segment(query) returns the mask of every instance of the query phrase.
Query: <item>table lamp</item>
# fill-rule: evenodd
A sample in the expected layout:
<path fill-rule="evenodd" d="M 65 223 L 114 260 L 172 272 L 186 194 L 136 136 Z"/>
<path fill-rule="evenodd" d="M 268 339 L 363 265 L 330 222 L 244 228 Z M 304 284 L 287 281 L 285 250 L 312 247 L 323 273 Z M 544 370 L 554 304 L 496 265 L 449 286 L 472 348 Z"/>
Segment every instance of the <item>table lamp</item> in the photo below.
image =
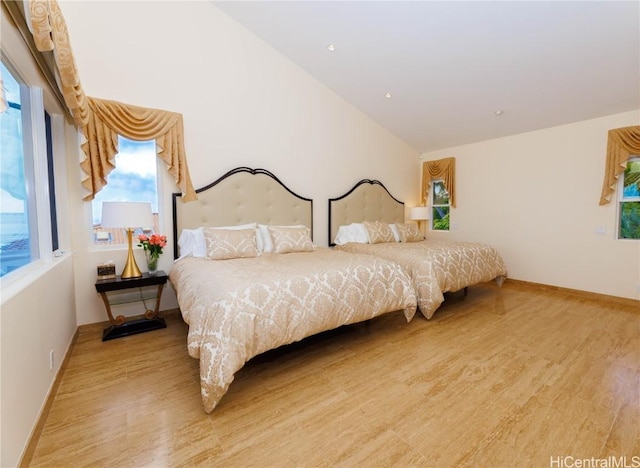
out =
<path fill-rule="evenodd" d="M 151 227 L 154 223 L 150 203 L 134 202 L 103 202 L 102 209 L 101 227 L 106 228 L 126 228 L 128 240 L 128 255 L 121 277 L 123 279 L 135 278 L 143 276 L 136 263 L 133 253 L 132 247 L 133 229 L 139 227 Z"/>
<path fill-rule="evenodd" d="M 410 208 L 410 219 L 418 222 L 419 229 L 421 226 L 421 222 L 429 219 L 429 207 L 421 206 L 418 206 Z M 421 229 L 421 231 L 424 235 L 424 229 Z"/>

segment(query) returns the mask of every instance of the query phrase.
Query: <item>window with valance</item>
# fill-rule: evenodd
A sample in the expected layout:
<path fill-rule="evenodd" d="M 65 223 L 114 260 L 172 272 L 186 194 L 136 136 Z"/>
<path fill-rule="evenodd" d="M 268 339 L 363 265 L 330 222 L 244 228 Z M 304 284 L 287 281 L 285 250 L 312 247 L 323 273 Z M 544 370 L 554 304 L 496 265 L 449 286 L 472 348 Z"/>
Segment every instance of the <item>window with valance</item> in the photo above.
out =
<path fill-rule="evenodd" d="M 640 125 L 609 130 L 603 185 L 599 205 L 605 205 L 610 203 L 612 197 L 617 190 L 618 207 L 617 212 L 617 238 L 622 239 L 640 239 Z"/>
<path fill-rule="evenodd" d="M 449 196 L 451 206 L 456 208 L 455 185 L 455 157 L 451 157 L 432 161 L 427 161 L 423 163 L 421 194 L 421 202 L 426 205 L 428 200 L 428 195 L 432 180 L 442 180 Z"/>
<path fill-rule="evenodd" d="M 640 126 L 632 126 L 609 130 L 605 166 L 605 170 L 602 190 L 599 204 L 604 205 L 610 203 L 612 195 L 615 191 L 618 178 L 625 170 L 630 157 L 634 155 L 640 155 Z"/>
<path fill-rule="evenodd" d="M 169 172 L 182 192 L 184 202 L 197 199 L 189 174 L 184 145 L 183 119 L 181 114 L 155 109 L 150 109 L 86 96 L 83 90 L 72 51 L 66 24 L 57 0 L 26 0 L 24 12 L 26 24 L 31 32 L 36 49 L 41 53 L 53 53 L 53 74 L 64 99 L 64 103 L 87 141 L 81 146 L 86 156 L 80 164 L 87 176 L 82 183 L 88 193 L 83 199 L 91 200 L 106 183 L 106 177 L 114 166 L 114 157 L 118 150 L 117 145 L 118 135 L 137 141 L 156 140 L 157 156 L 166 163 Z"/>
<path fill-rule="evenodd" d="M 421 194 L 421 201 L 426 206 L 430 206 L 430 221 L 431 229 L 435 231 L 448 231 L 450 228 L 450 208 L 455 206 L 455 158 L 452 157 L 439 160 L 423 162 Z"/>

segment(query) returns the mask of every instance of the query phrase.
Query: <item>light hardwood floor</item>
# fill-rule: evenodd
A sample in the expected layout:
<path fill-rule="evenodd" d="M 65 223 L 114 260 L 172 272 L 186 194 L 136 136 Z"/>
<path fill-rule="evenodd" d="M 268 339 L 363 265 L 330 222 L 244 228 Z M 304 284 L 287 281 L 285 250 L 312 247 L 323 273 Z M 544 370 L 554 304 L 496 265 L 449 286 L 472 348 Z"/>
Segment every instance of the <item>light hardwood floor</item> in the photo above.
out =
<path fill-rule="evenodd" d="M 302 466 L 557 466 L 578 458 L 627 457 L 627 465 L 640 455 L 640 314 L 634 305 L 617 304 L 508 282 L 500 289 L 493 283 L 471 287 L 467 296 L 452 294 L 430 322 L 419 316 L 407 325 L 401 313 L 390 314 L 362 324 L 342 328 L 266 354 L 249 362 L 240 372 L 217 408 L 209 415 L 203 411 L 199 392 L 198 361 L 189 357 L 186 350 L 187 327 L 176 315 L 166 329 L 102 343 L 99 330 L 80 333 L 31 461 L 31 466 L 270 466 L 279 467 Z"/>

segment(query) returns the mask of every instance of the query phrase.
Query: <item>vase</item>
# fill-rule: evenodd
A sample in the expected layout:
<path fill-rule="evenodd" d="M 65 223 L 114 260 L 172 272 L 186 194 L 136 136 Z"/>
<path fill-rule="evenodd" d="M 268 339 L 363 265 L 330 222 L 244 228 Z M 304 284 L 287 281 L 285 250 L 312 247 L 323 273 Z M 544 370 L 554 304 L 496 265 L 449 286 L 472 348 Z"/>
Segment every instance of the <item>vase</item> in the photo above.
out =
<path fill-rule="evenodd" d="M 159 254 L 156 254 L 147 252 L 146 255 L 148 271 L 149 275 L 155 275 L 157 272 L 158 266 Z"/>

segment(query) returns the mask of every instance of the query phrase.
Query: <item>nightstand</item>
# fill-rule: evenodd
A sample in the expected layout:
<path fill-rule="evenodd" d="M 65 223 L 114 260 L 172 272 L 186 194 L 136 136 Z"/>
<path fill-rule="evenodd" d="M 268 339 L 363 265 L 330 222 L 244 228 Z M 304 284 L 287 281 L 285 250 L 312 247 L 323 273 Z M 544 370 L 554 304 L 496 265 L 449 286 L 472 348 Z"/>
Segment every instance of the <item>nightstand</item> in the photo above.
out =
<path fill-rule="evenodd" d="M 158 271 L 154 276 L 144 272 L 142 277 L 123 279 L 119 276 L 113 279 L 97 280 L 95 284 L 96 290 L 102 297 L 111 325 L 103 331 L 103 341 L 167 327 L 163 318 L 158 317 L 161 295 L 168 278 L 164 271 Z M 111 309 L 113 305 L 142 301 L 145 305 L 144 318 L 127 321 L 123 314 L 114 318 Z M 145 303 L 149 300 L 155 300 L 155 310 L 148 309 Z M 114 293 L 109 297 L 107 293 Z"/>

